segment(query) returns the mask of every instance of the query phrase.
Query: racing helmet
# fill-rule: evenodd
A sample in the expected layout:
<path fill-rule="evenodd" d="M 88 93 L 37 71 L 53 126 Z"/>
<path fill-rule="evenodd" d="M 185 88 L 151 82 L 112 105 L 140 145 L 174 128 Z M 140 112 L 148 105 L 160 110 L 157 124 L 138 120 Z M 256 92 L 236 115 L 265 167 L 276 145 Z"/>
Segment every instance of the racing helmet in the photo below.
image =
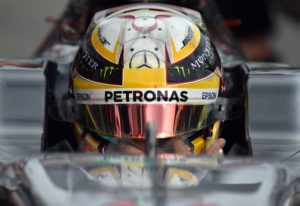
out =
<path fill-rule="evenodd" d="M 222 93 L 222 85 L 223 72 L 218 54 L 207 34 L 202 18 L 198 12 L 184 8 L 161 4 L 134 4 L 103 11 L 96 14 L 81 42 L 79 50 L 73 65 L 72 78 L 72 87 L 76 102 L 76 128 L 80 141 L 87 140 L 88 145 L 99 151 L 103 142 L 99 139 L 128 140 L 144 140 L 147 126 L 150 122 L 155 125 L 155 135 L 157 139 L 162 140 L 178 137 L 186 138 L 193 153 L 200 153 L 208 138 L 217 138 L 219 134 L 220 122 L 215 114 L 218 98 Z"/>

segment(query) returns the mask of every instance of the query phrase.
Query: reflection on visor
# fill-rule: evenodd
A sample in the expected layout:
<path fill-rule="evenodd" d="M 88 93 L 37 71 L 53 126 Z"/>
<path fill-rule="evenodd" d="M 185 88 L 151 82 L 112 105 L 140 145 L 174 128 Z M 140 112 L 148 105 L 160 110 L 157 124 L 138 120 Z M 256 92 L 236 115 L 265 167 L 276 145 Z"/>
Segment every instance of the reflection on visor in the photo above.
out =
<path fill-rule="evenodd" d="M 152 105 L 78 105 L 78 121 L 82 126 L 103 136 L 111 136 L 119 138 L 145 139 L 146 125 L 149 123 L 155 123 L 156 127 L 156 136 L 158 139 L 162 139 L 190 133 L 203 129 L 213 124 L 216 120 L 214 113 L 215 109 L 213 104 L 207 105 L 177 105 L 173 104 L 159 105 L 154 104 Z"/>
<path fill-rule="evenodd" d="M 106 153 L 110 154 L 135 155 L 143 155 L 146 153 L 147 147 L 147 142 L 142 140 L 132 140 L 120 139 L 110 144 L 109 143 L 106 149 Z M 158 154 L 169 154 L 186 155 L 190 155 L 193 153 L 192 152 L 183 139 L 177 138 L 173 138 L 171 139 L 166 139 L 157 141 L 157 149 L 156 149 Z"/>
<path fill-rule="evenodd" d="M 149 139 L 138 139 L 118 138 L 106 136 L 99 136 L 97 133 L 89 131 L 85 129 L 79 124 L 75 122 L 75 129 L 76 135 L 80 144 L 79 145 L 82 150 L 86 152 L 99 152 L 103 154 L 112 155 L 150 155 L 150 151 L 152 147 Z M 154 149 L 155 153 L 161 157 L 169 156 L 169 155 L 173 156 L 184 155 L 197 155 L 201 154 L 205 152 L 211 141 L 213 141 L 212 131 L 213 131 L 216 125 L 215 123 L 214 126 L 193 133 L 187 134 L 172 138 L 156 139 Z M 147 138 L 151 138 L 149 134 L 147 134 Z"/>
<path fill-rule="evenodd" d="M 171 138 L 165 139 L 160 139 L 156 141 L 156 151 L 158 156 L 171 155 L 197 155 L 204 152 L 206 145 L 206 139 L 203 135 L 199 136 L 199 134 L 194 133 L 192 134 L 185 135 L 182 137 Z M 149 147 L 147 140 L 123 139 L 117 139 L 113 137 L 102 137 L 100 141 L 106 141 L 107 143 L 105 147 L 105 150 L 104 154 L 115 155 L 147 155 Z"/>

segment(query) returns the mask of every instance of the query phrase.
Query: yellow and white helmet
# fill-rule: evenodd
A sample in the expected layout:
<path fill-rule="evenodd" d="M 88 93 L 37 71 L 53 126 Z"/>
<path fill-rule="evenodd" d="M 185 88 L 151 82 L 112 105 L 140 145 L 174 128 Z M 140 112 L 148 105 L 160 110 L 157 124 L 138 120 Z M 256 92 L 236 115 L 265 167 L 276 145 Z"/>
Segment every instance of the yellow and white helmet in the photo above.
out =
<path fill-rule="evenodd" d="M 222 87 L 222 69 L 219 57 L 215 49 L 207 35 L 200 14 L 194 19 L 187 15 L 188 9 L 182 10 L 178 7 L 164 5 L 144 4 L 122 7 L 113 13 L 103 12 L 96 15 L 83 39 L 73 67 L 73 90 L 78 107 L 77 114 L 77 122 L 82 127 L 101 136 L 130 139 L 144 139 L 146 125 L 150 122 L 154 122 L 156 126 L 156 138 L 161 139 L 190 135 L 196 132 L 203 131 L 201 135 L 217 136 L 219 131 L 219 122 L 214 113 L 216 107 L 216 103 Z M 190 10 L 191 14 L 196 12 Z"/>

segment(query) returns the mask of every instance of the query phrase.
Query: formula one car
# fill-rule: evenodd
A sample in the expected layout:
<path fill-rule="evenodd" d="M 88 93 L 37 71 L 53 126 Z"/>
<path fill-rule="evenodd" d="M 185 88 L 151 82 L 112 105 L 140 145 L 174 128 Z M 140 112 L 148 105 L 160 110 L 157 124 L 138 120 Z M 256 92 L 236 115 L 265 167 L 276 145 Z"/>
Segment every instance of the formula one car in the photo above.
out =
<path fill-rule="evenodd" d="M 177 1 L 177 6 L 172 5 L 172 1 L 164 1 L 171 4 L 144 3 L 140 4 L 128 4 L 136 1 L 122 2 L 122 6 L 114 1 L 85 1 L 73 0 L 69 5 L 62 18 L 34 57 L 26 59 L 0 59 L 1 96 L 0 164 L 0 205 L 175 205 L 253 205 L 253 197 L 257 205 L 299 205 L 299 167 L 295 162 L 299 161 L 299 143 L 298 106 L 299 68 L 277 63 L 255 62 L 247 62 L 227 28 L 226 24 L 215 9 L 212 1 Z M 114 99 L 112 106 L 123 103 L 120 94 L 128 102 L 141 103 L 143 98 L 135 94 L 143 94 L 144 90 L 139 91 L 135 90 L 117 93 L 108 86 L 104 98 L 97 99 L 85 88 L 75 88 L 74 92 L 70 87 L 76 77 L 81 77 L 80 81 L 100 82 L 106 85 L 117 85 L 126 82 L 125 73 L 121 80 L 116 75 L 113 80 L 105 79 L 105 75 L 114 75 L 116 64 L 99 69 L 98 77 L 91 74 L 98 69 L 100 63 L 90 56 L 89 44 L 84 44 L 90 33 L 93 39 L 91 44 L 96 45 L 103 57 L 111 63 L 124 57 L 124 70 L 136 71 L 132 67 L 150 70 L 155 63 L 157 69 L 174 68 L 167 73 L 169 80 L 192 84 L 197 80 L 210 78 L 211 71 L 207 68 L 218 63 L 214 57 L 219 56 L 223 68 L 214 67 L 214 74 L 225 72 L 218 85 L 222 90 L 222 95 L 217 99 L 217 91 L 206 89 L 200 100 L 183 90 L 173 89 L 172 95 L 168 96 L 170 90 L 152 90 L 147 102 L 151 105 L 151 101 L 179 101 L 183 104 L 192 96 L 194 103 L 214 103 L 214 107 L 205 107 L 204 111 L 223 124 L 221 135 L 227 142 L 224 151 L 225 157 L 194 157 L 166 154 L 157 155 L 158 135 L 163 138 L 162 126 L 155 122 L 147 122 L 141 136 L 147 140 L 146 156 L 117 156 L 76 153 L 79 147 L 73 125 L 79 120 L 85 123 L 104 122 L 91 115 L 89 106 L 81 107 L 76 105 L 76 101 L 82 103 L 106 100 L 106 107 Z M 167 28 L 170 32 L 170 43 L 163 44 L 164 52 L 158 56 L 155 52 L 161 47 L 151 50 L 138 50 L 143 44 L 152 45 L 146 34 L 151 33 L 151 39 L 159 39 L 154 33 L 155 28 L 158 32 Z M 134 31 L 144 35 L 135 41 L 136 53 L 128 57 L 124 54 L 130 35 L 118 37 L 120 27 L 127 28 L 128 32 Z M 192 69 L 174 63 L 185 62 L 189 49 L 184 49 L 190 45 L 192 40 L 202 47 L 200 42 L 205 41 L 204 52 L 193 56 Z M 104 136 L 110 136 L 115 126 L 103 127 L 100 131 L 92 123 L 95 132 L 102 132 Z M 181 124 L 171 135 L 182 135 L 185 128 L 191 125 Z M 120 120 L 124 115 L 109 115 L 115 110 L 108 110 L 106 119 Z M 185 35 L 181 36 L 178 27 L 180 21 L 184 22 L 179 25 L 188 25 Z M 77 67 L 76 73 L 70 69 L 82 64 L 78 63 L 79 57 L 86 63 L 85 67 Z M 197 73 L 196 69 L 203 66 L 209 73 Z M 209 44 L 204 34 L 207 32 L 215 47 Z M 194 21 L 197 27 L 193 27 L 182 18 Z M 190 114 L 194 115 L 199 108 L 192 106 Z M 160 59 L 167 59 L 171 63 L 165 66 Z M 84 111 L 84 115 L 76 117 L 77 110 Z M 140 22 L 148 22 L 147 27 L 140 27 Z M 139 18 L 146 9 L 148 17 Z M 181 6 L 189 6 L 200 11 L 195 11 Z M 176 14 L 176 19 L 169 19 L 171 14 Z M 205 58 L 209 59 L 208 66 L 203 63 Z M 118 130 L 118 134 L 127 135 L 124 131 Z M 215 48 L 218 54 L 210 55 Z M 99 22 L 107 25 L 97 27 Z M 114 21 L 115 16 L 123 21 Z M 157 41 L 156 45 L 161 45 L 162 41 Z M 176 110 L 184 110 L 189 105 Z M 90 151 L 89 147 L 84 147 L 85 151 Z M 100 151 L 98 142 L 95 148 Z M 134 51 L 132 46 L 127 52 Z M 197 146 L 192 144 L 193 150 Z"/>
<path fill-rule="evenodd" d="M 162 158 L 154 162 L 149 159 L 129 156 L 113 157 L 90 155 L 52 155 L 43 157 L 34 157 L 3 166 L 1 173 L 1 205 L 39 205 L 43 206 L 62 205 L 114 205 L 128 205 L 132 206 L 147 205 L 227 205 L 299 205 L 299 166 L 289 167 L 284 164 L 273 164 L 250 160 L 227 160 L 223 161 L 212 158 Z"/>

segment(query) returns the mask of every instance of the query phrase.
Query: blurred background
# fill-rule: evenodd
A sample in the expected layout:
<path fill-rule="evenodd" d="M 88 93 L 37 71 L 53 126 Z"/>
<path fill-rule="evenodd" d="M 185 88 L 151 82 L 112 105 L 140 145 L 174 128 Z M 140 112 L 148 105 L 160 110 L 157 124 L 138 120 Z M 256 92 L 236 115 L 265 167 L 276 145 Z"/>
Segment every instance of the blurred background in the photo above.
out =
<path fill-rule="evenodd" d="M 24 57 L 29 56 L 34 53 L 37 48 L 44 38 L 54 25 L 46 22 L 46 17 L 59 17 L 68 1 L 69 0 L 26 0 L 22 1 L 18 0 L 0 0 L 0 58 L 5 57 Z"/>
<path fill-rule="evenodd" d="M 274 4 L 275 0 L 253 0 L 249 1 L 243 0 L 217 0 L 217 2 L 222 9 L 225 17 L 229 19 L 240 18 L 252 18 L 251 20 L 247 19 L 242 19 L 242 25 L 245 28 L 234 28 L 236 36 L 239 36 L 241 44 L 250 59 L 257 60 L 276 60 L 288 63 L 292 65 L 300 65 L 300 22 L 299 17 L 300 7 L 299 0 L 282 0 L 282 2 Z M 69 0 L 27 0 L 23 1 L 17 0 L 0 0 L 0 57 L 28 57 L 34 53 L 43 39 L 51 29 L 53 23 L 46 22 L 46 17 L 51 17 L 58 18 Z M 256 46 L 265 47 L 257 50 Z M 249 5 L 245 2 L 251 2 Z"/>

